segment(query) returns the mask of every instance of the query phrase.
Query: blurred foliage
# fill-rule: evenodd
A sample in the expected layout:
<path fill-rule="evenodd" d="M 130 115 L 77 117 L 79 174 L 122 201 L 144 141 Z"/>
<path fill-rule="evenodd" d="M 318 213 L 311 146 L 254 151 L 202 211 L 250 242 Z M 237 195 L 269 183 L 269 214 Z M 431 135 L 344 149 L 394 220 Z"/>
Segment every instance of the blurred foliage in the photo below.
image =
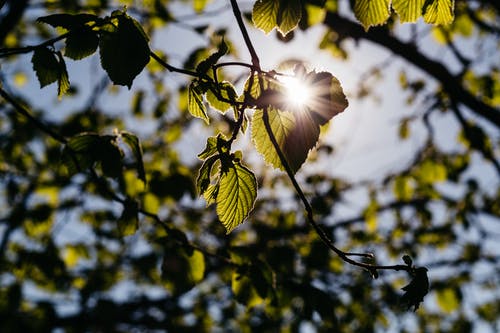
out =
<path fill-rule="evenodd" d="M 427 278 L 418 268 L 412 274 L 384 270 L 377 281 L 368 273 L 344 263 L 320 241 L 317 234 L 309 227 L 287 176 L 255 162 L 255 176 L 241 163 L 242 153 L 228 151 L 228 141 L 237 125 L 243 132 L 249 120 L 227 110 L 242 100 L 238 93 L 247 76 L 221 67 L 215 75 L 212 70 L 221 58 L 239 61 L 247 51 L 227 33 L 235 27 L 215 18 L 232 14 L 228 2 L 188 0 L 50 1 L 9 0 L 0 2 L 0 69 L 0 332 L 49 332 L 58 328 L 70 332 L 184 331 L 189 332 L 297 332 L 307 326 L 318 332 L 410 332 L 493 332 L 499 328 L 499 253 L 492 250 L 492 244 L 498 244 L 500 207 L 499 167 L 500 88 L 499 84 L 500 8 L 497 1 L 351 1 L 350 7 L 337 0 L 258 1 L 243 9 L 247 18 L 266 33 L 277 27 L 280 42 L 292 41 L 295 33 L 322 26 L 317 44 L 306 45 L 328 51 L 338 62 L 359 51 L 354 45 L 367 41 L 402 61 L 390 63 L 400 76 L 384 75 L 377 84 L 398 83 L 411 111 L 402 113 L 395 133 L 403 142 L 417 142 L 412 157 L 371 180 L 355 181 L 310 169 L 335 157 L 336 147 L 320 145 L 300 172 L 303 188 L 321 225 L 337 246 L 351 252 L 373 251 L 375 264 L 403 262 L 428 267 L 430 288 L 425 299 Z M 176 50 L 178 41 L 162 39 L 162 30 L 171 27 L 188 28 L 205 43 L 180 56 Z M 148 56 L 150 49 L 163 61 L 173 59 L 198 77 L 194 80 L 169 71 Z M 250 219 L 230 235 L 218 219 L 231 221 L 226 212 Z M 216 193 L 214 183 L 240 181 L 249 189 L 238 196 L 225 188 Z M 421 17 L 428 23 L 445 23 L 455 17 L 451 25 L 415 25 L 404 31 L 398 22 L 413 21 Z M 361 76 L 359 90 L 347 95 L 371 99 L 370 85 Z M 208 137 L 206 148 L 196 161 L 191 145 Z M 39 82 L 49 102 L 30 97 Z M 456 135 L 451 149 L 439 136 L 448 130 Z M 385 6 L 383 11 L 360 13 L 369 2 Z M 219 203 L 216 209 L 206 207 L 200 192 Z M 87 61 L 90 77 L 75 65 L 73 60 Z M 267 104 L 258 91 L 252 102 L 261 107 Z M 69 33 L 70 37 L 47 44 L 43 42 Z M 239 202 L 241 210 L 229 211 L 233 199 Z M 454 61 L 436 58 L 436 49 Z M 108 77 L 116 84 L 127 86 L 131 90 L 115 88 Z M 193 116 L 211 121 L 209 128 Z M 260 187 L 256 203 L 252 187 Z M 474 45 L 476 52 L 467 52 L 465 45 Z M 351 215 L 338 213 L 348 205 Z M 384 72 L 384 68 L 373 68 L 372 74 Z M 352 21 L 353 11 L 362 24 Z"/>

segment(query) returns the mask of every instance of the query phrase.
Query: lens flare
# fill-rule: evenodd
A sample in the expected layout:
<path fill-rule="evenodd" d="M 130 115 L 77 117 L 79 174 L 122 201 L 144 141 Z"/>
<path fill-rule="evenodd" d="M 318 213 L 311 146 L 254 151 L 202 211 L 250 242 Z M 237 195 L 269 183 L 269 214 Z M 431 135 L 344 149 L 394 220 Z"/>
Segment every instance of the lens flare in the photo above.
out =
<path fill-rule="evenodd" d="M 285 87 L 286 91 L 285 90 L 286 98 L 286 103 L 290 106 L 294 108 L 300 109 L 305 108 L 308 103 L 310 102 L 311 94 L 310 88 L 305 82 L 301 82 L 298 78 L 286 76 L 279 77 L 279 79 Z"/>

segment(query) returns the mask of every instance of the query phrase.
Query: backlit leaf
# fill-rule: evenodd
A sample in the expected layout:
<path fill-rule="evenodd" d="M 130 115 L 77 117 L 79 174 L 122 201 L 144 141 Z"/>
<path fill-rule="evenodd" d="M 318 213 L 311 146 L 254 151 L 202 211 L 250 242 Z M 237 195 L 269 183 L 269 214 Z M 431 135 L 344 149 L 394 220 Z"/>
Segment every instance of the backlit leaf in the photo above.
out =
<path fill-rule="evenodd" d="M 300 0 L 283 1 L 277 0 L 259 0 L 255 2 L 252 13 L 252 19 L 255 26 L 256 27 L 262 30 L 267 34 L 276 27 L 283 36 L 287 34 L 297 26 L 302 16 L 302 8 Z"/>
<path fill-rule="evenodd" d="M 207 100 L 210 105 L 217 110 L 223 113 L 227 111 L 233 105 L 225 101 L 221 101 L 212 90 L 208 90 L 206 94 Z M 233 86 L 230 82 L 224 81 L 219 84 L 218 89 L 218 93 L 223 99 L 231 101 L 236 101 L 237 94 Z"/>
<path fill-rule="evenodd" d="M 423 9 L 423 16 L 426 23 L 442 25 L 446 25 L 451 23 L 454 18 L 454 12 L 455 0 L 426 0 Z"/>
<path fill-rule="evenodd" d="M 401 22 L 416 22 L 418 18 L 422 15 L 422 10 L 425 0 L 392 0 L 392 6 L 395 11 L 399 16 Z"/>
<path fill-rule="evenodd" d="M 218 156 L 211 156 L 203 163 L 199 171 L 199 172 L 196 183 L 197 184 L 198 194 L 203 195 L 207 189 L 210 184 L 211 174 L 212 168 L 214 164 L 219 158 Z"/>
<path fill-rule="evenodd" d="M 255 2 L 252 13 L 252 18 L 254 26 L 264 31 L 266 34 L 272 31 L 278 24 L 277 18 L 279 10 L 280 2 L 279 0 L 259 0 Z"/>
<path fill-rule="evenodd" d="M 195 117 L 203 119 L 208 125 L 209 119 L 207 113 L 206 107 L 203 101 L 203 91 L 200 86 L 196 82 L 192 82 L 188 88 L 188 111 Z"/>
<path fill-rule="evenodd" d="M 217 51 L 209 56 L 198 64 L 196 67 L 196 71 L 201 74 L 203 74 L 210 70 L 212 66 L 216 64 L 222 56 L 224 56 L 228 51 L 228 47 L 224 40 L 222 40 Z"/>
<path fill-rule="evenodd" d="M 386 22 L 390 15 L 390 0 L 355 0 L 354 11 L 356 17 L 361 23 L 364 27 L 367 31 L 371 26 L 380 25 Z"/>
<path fill-rule="evenodd" d="M 275 167 L 284 171 L 285 169 L 268 134 L 264 121 L 264 110 L 259 109 L 254 112 L 252 123 L 252 139 L 258 152 L 262 155 L 265 161 Z M 278 110 L 276 109 L 268 109 L 267 112 L 270 128 L 278 145 L 284 153 L 285 142 L 287 138 L 295 125 L 295 119 L 292 113 Z"/>
<path fill-rule="evenodd" d="M 106 29 L 101 29 L 101 37 L 99 43 L 101 62 L 102 67 L 105 69 L 113 83 L 119 85 L 125 85 L 130 89 L 134 78 L 140 73 L 150 60 L 150 50 L 148 44 L 148 39 L 138 22 L 129 16 L 123 13 L 118 13 L 113 16 L 118 21 L 116 25 L 109 24 Z"/>
<path fill-rule="evenodd" d="M 99 40 L 97 34 L 89 29 L 86 29 L 81 31 L 70 34 L 66 39 L 66 44 L 65 51 L 64 55 L 74 60 L 79 60 L 91 55 L 96 51 L 98 46 Z"/>
<path fill-rule="evenodd" d="M 35 72 L 39 81 L 41 89 L 42 88 L 58 80 L 60 76 L 60 65 L 56 56 L 52 51 L 45 47 L 37 48 L 34 50 L 32 58 L 33 69 Z"/>
<path fill-rule="evenodd" d="M 277 20 L 278 31 L 284 36 L 294 29 L 298 24 L 301 18 L 302 14 L 302 8 L 300 0 L 291 0 L 287 1 L 281 1 L 280 3 Z"/>
<path fill-rule="evenodd" d="M 253 208 L 257 193 L 257 185 L 255 176 L 249 169 L 242 165 L 238 161 L 234 161 L 228 166 L 222 168 L 220 178 L 218 184 L 218 189 L 216 199 L 217 208 L 216 209 L 218 217 L 226 229 L 227 233 L 229 233 L 244 221 Z"/>
<path fill-rule="evenodd" d="M 99 135 L 94 133 L 83 133 L 69 139 L 67 144 L 63 150 L 61 160 L 66 167 L 70 175 L 80 172 L 92 166 L 96 158 L 94 150 L 99 144 L 101 139 Z"/>
<path fill-rule="evenodd" d="M 217 153 L 217 137 L 209 137 L 207 140 L 206 146 L 204 150 L 199 154 L 198 153 L 198 158 L 199 158 L 203 160 L 211 156 L 216 153 Z"/>

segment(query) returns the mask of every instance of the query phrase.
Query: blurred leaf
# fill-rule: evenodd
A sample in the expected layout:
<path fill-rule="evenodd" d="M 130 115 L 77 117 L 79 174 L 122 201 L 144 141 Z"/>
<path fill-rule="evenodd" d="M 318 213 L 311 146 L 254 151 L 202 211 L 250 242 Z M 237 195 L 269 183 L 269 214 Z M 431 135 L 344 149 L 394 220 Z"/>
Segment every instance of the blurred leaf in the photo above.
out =
<path fill-rule="evenodd" d="M 107 24 L 107 29 L 101 29 L 101 37 L 99 43 L 101 62 L 102 67 L 105 69 L 113 83 L 119 85 L 125 85 L 130 89 L 135 78 L 143 69 L 150 60 L 150 50 L 148 44 L 148 39 L 142 28 L 138 22 L 124 13 L 115 13 L 112 17 L 118 20 L 116 25 Z"/>
<path fill-rule="evenodd" d="M 451 288 L 443 288 L 445 289 L 440 289 L 436 291 L 437 303 L 443 312 L 450 314 L 459 308 L 460 304 L 459 300 L 456 293 L 455 289 Z"/>
<path fill-rule="evenodd" d="M 205 261 L 203 253 L 197 250 L 196 250 L 192 252 L 192 254 L 188 256 L 189 268 L 188 275 L 189 273 L 190 280 L 194 282 L 194 283 L 198 283 L 202 280 L 203 280 L 205 272 Z"/>
<path fill-rule="evenodd" d="M 138 205 L 136 201 L 130 198 L 127 198 L 124 204 L 122 214 L 118 220 L 118 229 L 122 237 L 133 235 L 137 230 L 139 226 L 138 217 Z"/>
<path fill-rule="evenodd" d="M 133 154 L 136 161 L 136 167 L 138 176 L 146 185 L 146 177 L 143 160 L 143 155 L 141 146 L 138 138 L 135 134 L 124 131 L 121 131 L 120 134 L 125 143 L 129 146 Z"/>

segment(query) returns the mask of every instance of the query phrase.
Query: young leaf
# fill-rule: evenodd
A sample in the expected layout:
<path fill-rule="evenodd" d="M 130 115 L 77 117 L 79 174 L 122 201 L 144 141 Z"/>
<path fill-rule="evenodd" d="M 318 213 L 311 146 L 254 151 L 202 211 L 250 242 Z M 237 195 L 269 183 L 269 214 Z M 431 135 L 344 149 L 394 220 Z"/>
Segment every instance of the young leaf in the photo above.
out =
<path fill-rule="evenodd" d="M 40 48 L 36 48 L 33 54 L 32 59 L 33 69 L 35 72 L 39 81 L 41 88 L 42 88 L 58 80 L 60 76 L 60 65 L 57 58 L 53 52 L 45 47 Z"/>
<path fill-rule="evenodd" d="M 64 94 L 69 90 L 70 86 L 70 84 L 68 75 L 64 59 L 59 51 L 58 53 L 57 51 L 57 56 L 59 60 L 58 64 L 59 66 L 58 88 L 58 97 L 61 98 L 63 94 Z"/>
<path fill-rule="evenodd" d="M 221 112 L 224 113 L 232 106 L 231 103 L 219 100 L 219 99 L 212 90 L 208 90 L 206 94 L 207 101 L 212 107 Z M 232 101 L 236 101 L 237 97 L 237 94 L 233 86 L 230 82 L 223 81 L 214 89 L 218 89 L 218 92 L 222 98 L 228 100 Z"/>
<path fill-rule="evenodd" d="M 417 267 L 412 274 L 412 279 L 409 284 L 402 288 L 406 293 L 401 297 L 401 303 L 407 306 L 409 310 L 413 306 L 415 311 L 417 310 L 424 297 L 429 291 L 429 282 L 427 274 L 427 268 L 423 267 Z"/>
<path fill-rule="evenodd" d="M 217 137 L 209 137 L 207 140 L 206 146 L 204 150 L 199 154 L 198 153 L 198 158 L 204 160 L 213 155 L 216 153 L 217 153 Z"/>
<path fill-rule="evenodd" d="M 97 50 L 98 45 L 99 41 L 98 37 L 96 33 L 89 29 L 84 29 L 84 30 L 72 33 L 66 38 L 66 42 L 65 51 L 64 55 L 74 60 L 79 60 L 91 55 Z"/>
<path fill-rule="evenodd" d="M 210 179 L 212 168 L 215 162 L 219 160 L 219 156 L 215 155 L 208 158 L 202 165 L 199 171 L 199 173 L 196 182 L 198 191 L 200 195 L 203 195 L 208 188 L 210 184 Z"/>
<path fill-rule="evenodd" d="M 368 30 L 370 26 L 380 25 L 386 22 L 390 15 L 390 0 L 355 0 L 354 11 L 355 16 L 360 22 L 364 26 L 365 30 Z"/>
<path fill-rule="evenodd" d="M 422 10 L 425 0 L 392 0 L 392 6 L 394 10 L 399 16 L 402 23 L 407 22 L 416 22 L 421 15 L 422 14 Z"/>
<path fill-rule="evenodd" d="M 426 23 L 441 25 L 445 25 L 449 24 L 453 21 L 454 17 L 454 0 L 426 0 L 423 9 L 423 16 Z"/>
<path fill-rule="evenodd" d="M 200 85 L 194 81 L 188 86 L 188 111 L 195 117 L 203 119 L 209 125 L 209 120 L 205 104 L 203 102 L 203 96 L 202 96 L 204 92 Z"/>
<path fill-rule="evenodd" d="M 120 134 L 123 140 L 131 149 L 133 154 L 136 161 L 136 166 L 138 177 L 146 184 L 146 178 L 144 166 L 143 161 L 143 154 L 141 145 L 137 136 L 131 133 L 125 131 L 121 131 Z"/>
<path fill-rule="evenodd" d="M 150 60 L 150 50 L 148 44 L 148 39 L 142 28 L 137 21 L 124 13 L 114 13 L 113 17 L 117 19 L 117 25 L 108 24 L 107 29 L 101 29 L 101 37 L 99 43 L 101 62 L 102 67 L 105 69 L 113 83 L 119 85 L 125 85 L 130 89 L 134 79 L 143 69 Z"/>
<path fill-rule="evenodd" d="M 277 20 L 279 9 L 280 4 L 280 0 L 259 0 L 255 2 L 252 13 L 252 18 L 254 26 L 262 30 L 267 34 L 273 30 L 278 24 Z"/>
<path fill-rule="evenodd" d="M 238 161 L 234 161 L 228 166 L 222 168 L 220 177 L 217 188 L 216 201 L 217 206 L 216 211 L 219 218 L 226 229 L 227 233 L 229 233 L 244 221 L 253 208 L 257 193 L 257 184 L 256 179 L 253 173 Z"/>
<path fill-rule="evenodd" d="M 210 68 L 218 62 L 218 60 L 228 52 L 228 49 L 227 45 L 223 39 L 221 43 L 219 46 L 218 50 L 214 53 L 212 54 L 204 60 L 199 63 L 196 68 L 197 73 L 203 74 L 210 70 Z"/>
<path fill-rule="evenodd" d="M 71 30 L 75 29 L 80 28 L 88 23 L 93 22 L 100 20 L 100 18 L 94 15 L 90 14 L 83 13 L 74 15 L 70 14 L 63 13 L 61 14 L 55 14 L 38 18 L 37 22 L 48 24 L 54 27 L 61 27 L 67 30 Z"/>

